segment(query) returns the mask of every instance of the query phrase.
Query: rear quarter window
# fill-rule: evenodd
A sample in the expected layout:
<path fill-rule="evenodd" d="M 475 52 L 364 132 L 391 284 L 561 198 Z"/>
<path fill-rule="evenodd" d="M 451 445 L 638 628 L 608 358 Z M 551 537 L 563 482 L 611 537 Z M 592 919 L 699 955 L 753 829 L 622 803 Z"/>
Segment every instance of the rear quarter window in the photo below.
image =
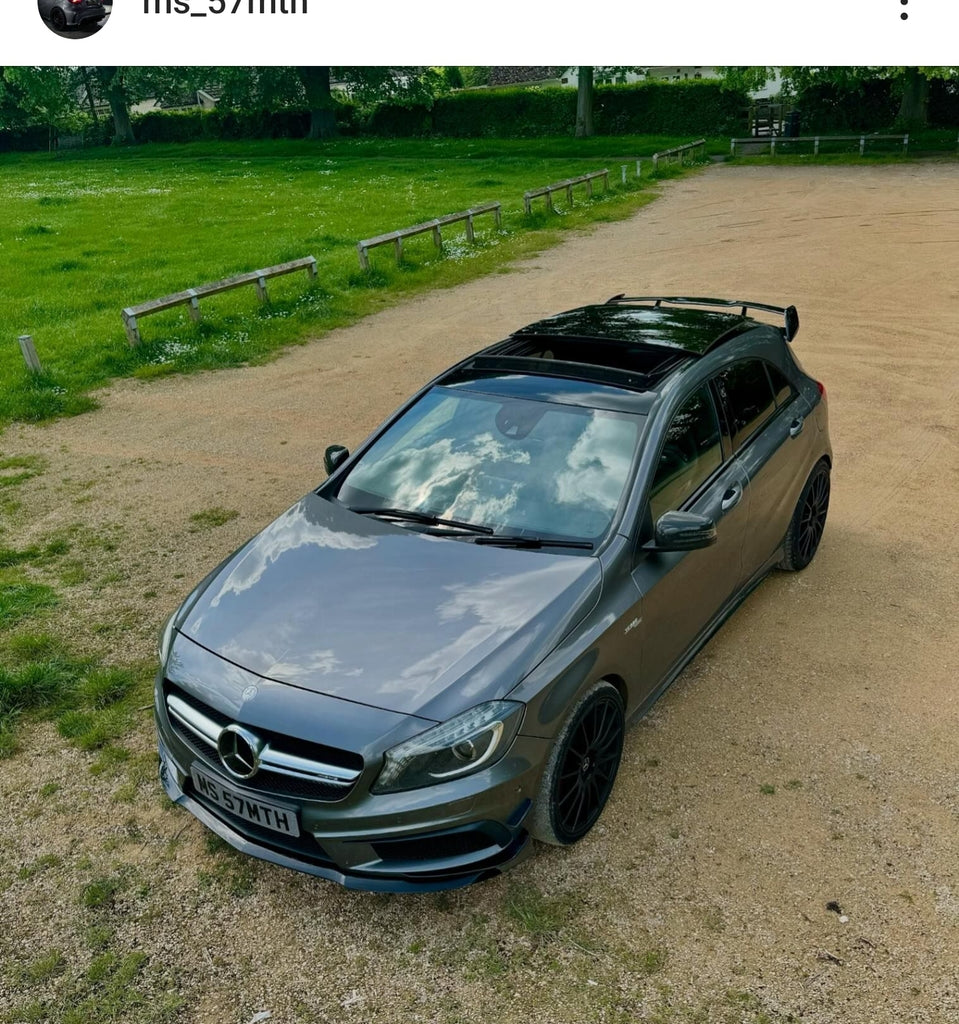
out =
<path fill-rule="evenodd" d="M 790 401 L 797 394 L 796 390 L 781 371 L 770 363 L 765 364 L 774 393 L 777 408 L 781 407 Z"/>
<path fill-rule="evenodd" d="M 714 379 L 717 390 L 728 414 L 734 450 L 738 450 L 776 411 L 776 399 L 764 362 L 760 360 L 743 360 L 719 372 Z"/>

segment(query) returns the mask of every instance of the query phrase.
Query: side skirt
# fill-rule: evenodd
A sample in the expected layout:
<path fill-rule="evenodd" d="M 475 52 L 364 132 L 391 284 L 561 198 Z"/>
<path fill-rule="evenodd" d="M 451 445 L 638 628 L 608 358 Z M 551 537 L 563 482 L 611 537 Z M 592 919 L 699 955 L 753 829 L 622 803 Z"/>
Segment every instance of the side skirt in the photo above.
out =
<path fill-rule="evenodd" d="M 632 725 L 647 714 L 652 707 L 669 688 L 679 675 L 724 623 L 780 562 L 783 556 L 781 547 L 742 588 L 729 598 L 659 684 L 639 707 L 629 716 L 628 724 Z"/>

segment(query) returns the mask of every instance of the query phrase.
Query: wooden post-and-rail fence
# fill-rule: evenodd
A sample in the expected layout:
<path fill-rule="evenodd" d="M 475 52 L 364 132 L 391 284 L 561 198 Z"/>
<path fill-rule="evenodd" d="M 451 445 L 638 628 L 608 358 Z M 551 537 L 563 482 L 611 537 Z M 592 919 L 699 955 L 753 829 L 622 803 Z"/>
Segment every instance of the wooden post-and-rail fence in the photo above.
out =
<path fill-rule="evenodd" d="M 700 150 L 700 157 L 704 159 L 705 153 L 705 139 L 701 138 L 690 143 L 655 153 L 652 157 L 653 170 L 654 174 L 658 169 L 660 160 L 664 158 L 668 165 L 677 156 L 682 167 L 687 153 L 695 154 L 696 149 Z"/>
<path fill-rule="evenodd" d="M 316 279 L 316 259 L 312 255 L 302 258 L 202 285 L 123 309 L 121 314 L 130 347 L 136 347 L 141 341 L 139 320 L 146 316 L 180 305 L 189 305 L 191 318 L 195 321 L 200 321 L 199 299 L 244 285 L 254 284 L 259 302 L 268 302 L 267 279 L 304 270 L 310 280 Z"/>
<path fill-rule="evenodd" d="M 403 239 L 425 233 L 432 233 L 434 245 L 438 248 L 442 248 L 442 238 L 441 227 L 465 221 L 466 237 L 470 243 L 475 242 L 474 217 L 484 213 L 493 213 L 496 227 L 501 227 L 501 202 L 490 202 L 456 213 L 450 214 L 419 224 L 389 232 L 357 242 L 357 247 L 359 262 L 363 270 L 370 270 L 369 249 L 391 243 L 394 247 L 396 260 L 402 260 Z"/>
<path fill-rule="evenodd" d="M 524 209 L 526 214 L 531 214 L 531 200 L 540 196 L 545 196 L 547 209 L 553 210 L 553 192 L 565 192 L 568 204 L 573 205 L 573 187 L 583 183 L 586 187 L 587 198 L 593 195 L 593 182 L 602 179 L 606 191 L 609 187 L 609 169 L 602 169 L 524 192 Z"/>
<path fill-rule="evenodd" d="M 813 143 L 813 155 L 819 155 L 821 143 L 846 142 L 859 142 L 859 155 L 864 157 L 867 143 L 873 141 L 896 141 L 901 143 L 903 156 L 908 153 L 909 134 L 884 135 L 863 133 L 858 135 L 838 136 L 779 136 L 740 138 L 731 138 L 730 153 L 735 157 L 738 146 L 742 155 L 750 155 L 759 149 L 768 146 L 770 155 L 775 156 L 777 145 L 790 145 L 794 143 Z"/>

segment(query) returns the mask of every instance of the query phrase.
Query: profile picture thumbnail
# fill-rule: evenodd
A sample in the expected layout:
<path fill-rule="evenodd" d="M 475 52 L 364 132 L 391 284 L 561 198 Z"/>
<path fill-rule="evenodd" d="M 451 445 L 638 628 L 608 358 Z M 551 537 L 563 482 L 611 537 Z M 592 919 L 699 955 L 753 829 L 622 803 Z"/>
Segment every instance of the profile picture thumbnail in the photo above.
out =
<path fill-rule="evenodd" d="M 84 38 L 95 34 L 104 27 L 110 16 L 112 8 L 112 0 L 38 0 L 38 11 L 45 24 L 56 35 L 69 38 Z"/>

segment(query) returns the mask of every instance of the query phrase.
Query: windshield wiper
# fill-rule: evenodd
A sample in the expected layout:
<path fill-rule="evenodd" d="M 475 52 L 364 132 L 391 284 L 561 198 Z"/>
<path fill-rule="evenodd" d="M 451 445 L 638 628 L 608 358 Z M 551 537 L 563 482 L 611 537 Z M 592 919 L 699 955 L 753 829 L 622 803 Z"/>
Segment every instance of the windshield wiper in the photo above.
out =
<path fill-rule="evenodd" d="M 540 548 L 546 546 L 581 549 L 591 550 L 594 546 L 590 541 L 555 540 L 532 536 L 497 535 L 486 537 L 478 537 L 473 543 L 478 544 L 483 544 L 524 548 Z"/>
<path fill-rule="evenodd" d="M 434 526 L 446 526 L 484 535 L 491 535 L 495 532 L 491 528 L 472 523 L 439 517 L 435 515 L 423 512 L 393 508 L 371 507 L 355 507 L 348 509 L 356 514 L 381 516 L 385 518 L 402 520 Z"/>

